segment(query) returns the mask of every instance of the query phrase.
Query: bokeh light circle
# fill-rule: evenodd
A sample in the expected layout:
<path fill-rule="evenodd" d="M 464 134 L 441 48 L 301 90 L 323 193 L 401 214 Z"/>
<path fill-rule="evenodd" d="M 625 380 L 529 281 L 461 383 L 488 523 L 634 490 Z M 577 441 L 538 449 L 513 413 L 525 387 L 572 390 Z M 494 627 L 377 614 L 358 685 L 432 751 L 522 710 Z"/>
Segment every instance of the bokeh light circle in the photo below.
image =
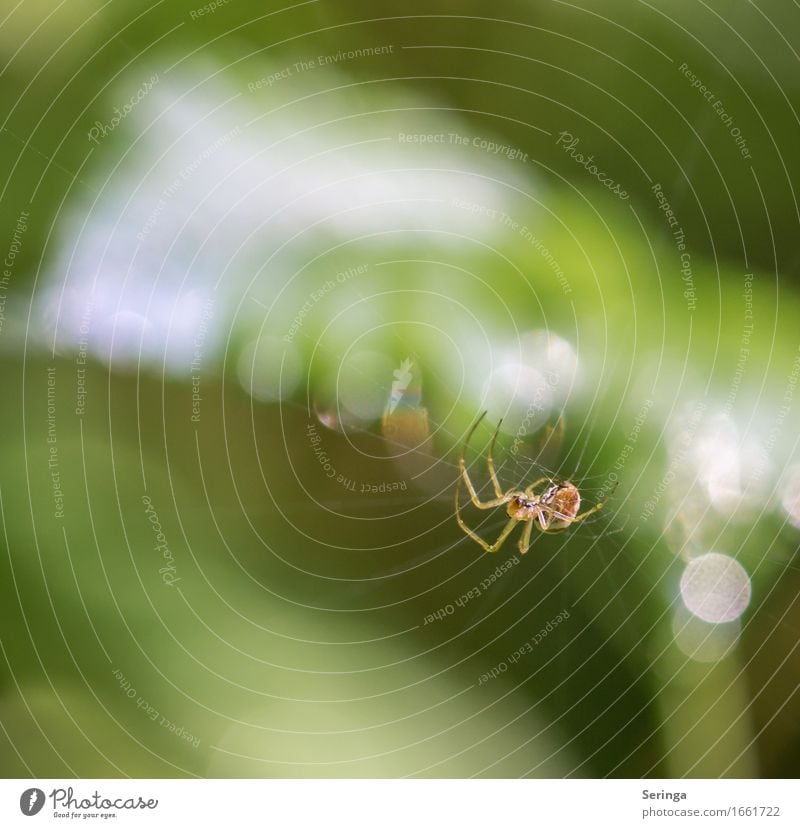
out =
<path fill-rule="evenodd" d="M 681 596 L 688 610 L 702 620 L 711 623 L 720 623 L 732 621 L 740 617 L 749 604 L 751 596 L 751 585 L 750 578 L 744 568 L 735 559 L 720 553 L 712 552 L 700 556 L 690 561 L 683 572 L 680 583 Z"/>

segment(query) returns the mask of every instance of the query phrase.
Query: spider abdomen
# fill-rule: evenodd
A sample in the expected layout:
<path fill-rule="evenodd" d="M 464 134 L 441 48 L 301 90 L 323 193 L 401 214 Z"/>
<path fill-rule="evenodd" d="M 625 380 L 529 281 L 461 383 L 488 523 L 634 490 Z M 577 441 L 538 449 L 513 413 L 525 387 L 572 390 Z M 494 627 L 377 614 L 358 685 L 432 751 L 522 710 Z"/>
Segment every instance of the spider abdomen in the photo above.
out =
<path fill-rule="evenodd" d="M 572 523 L 580 510 L 581 499 L 578 488 L 570 482 L 565 482 L 553 488 L 546 502 L 553 510 L 552 518 L 549 528 L 558 529 L 564 528 Z"/>

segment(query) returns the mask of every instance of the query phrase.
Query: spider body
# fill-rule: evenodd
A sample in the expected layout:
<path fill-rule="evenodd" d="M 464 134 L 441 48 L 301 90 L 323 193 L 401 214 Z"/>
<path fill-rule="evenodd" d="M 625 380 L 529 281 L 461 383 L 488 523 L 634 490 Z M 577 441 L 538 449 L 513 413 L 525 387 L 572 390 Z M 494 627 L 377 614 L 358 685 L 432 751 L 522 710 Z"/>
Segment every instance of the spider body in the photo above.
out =
<path fill-rule="evenodd" d="M 561 531 L 603 508 L 605 501 L 580 514 L 581 498 L 578 487 L 570 481 L 555 481 L 548 477 L 541 478 L 528 485 L 524 490 L 514 489 L 502 492 L 494 469 L 493 450 L 500 426 L 499 422 L 491 442 L 487 462 L 488 469 L 496 497 L 487 501 L 480 500 L 467 471 L 464 458 L 470 438 L 485 415 L 485 411 L 468 432 L 459 460 L 459 478 L 455 493 L 455 507 L 457 522 L 464 532 L 489 552 L 497 551 L 518 523 L 524 524 L 518 547 L 521 554 L 525 554 L 530 546 L 533 525 L 543 532 Z M 465 524 L 460 511 L 460 492 L 462 483 L 466 486 L 473 504 L 480 509 L 490 509 L 505 504 L 509 520 L 494 544 L 487 543 Z M 544 483 L 549 484 L 541 493 L 535 494 L 533 490 Z"/>
<path fill-rule="evenodd" d="M 523 493 L 514 497 L 508 502 L 507 509 L 508 516 L 518 521 L 529 521 L 536 520 L 540 510 L 538 505 L 537 498 L 528 498 Z"/>
<path fill-rule="evenodd" d="M 507 515 L 519 522 L 534 522 L 541 531 L 552 531 L 566 527 L 573 522 L 579 511 L 581 503 L 579 489 L 569 481 L 552 485 L 539 495 L 529 495 L 525 491 L 509 492 L 512 496 L 507 505 Z"/>

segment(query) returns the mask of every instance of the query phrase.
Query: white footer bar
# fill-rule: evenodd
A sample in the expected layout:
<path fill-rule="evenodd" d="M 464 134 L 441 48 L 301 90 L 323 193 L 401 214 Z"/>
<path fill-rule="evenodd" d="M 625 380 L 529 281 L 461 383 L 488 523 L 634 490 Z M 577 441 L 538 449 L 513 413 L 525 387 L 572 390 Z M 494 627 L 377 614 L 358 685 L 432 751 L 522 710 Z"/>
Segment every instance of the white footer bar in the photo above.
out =
<path fill-rule="evenodd" d="M 622 828 L 635 825 L 729 825 L 795 828 L 800 825 L 800 784 L 794 780 L 271 780 L 23 780 L 0 780 L 0 825 L 72 824 L 163 826 L 222 825 L 228 828 L 243 826 L 297 826 L 313 828 L 451 828 L 528 828 L 532 826 L 585 826 L 589 828 Z"/>

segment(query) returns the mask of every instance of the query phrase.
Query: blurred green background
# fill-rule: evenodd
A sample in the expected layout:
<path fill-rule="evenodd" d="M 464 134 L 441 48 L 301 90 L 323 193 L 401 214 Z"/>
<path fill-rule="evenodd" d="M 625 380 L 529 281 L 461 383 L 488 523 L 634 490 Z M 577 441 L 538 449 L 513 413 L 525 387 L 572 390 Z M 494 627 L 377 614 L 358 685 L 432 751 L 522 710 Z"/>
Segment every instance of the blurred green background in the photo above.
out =
<path fill-rule="evenodd" d="M 709 2 L 438 2 L 164 3 L 23 0 L 0 21 L 3 271 L 0 283 L 0 361 L 2 365 L 0 763 L 4 776 L 435 776 L 793 776 L 800 761 L 798 551 L 800 527 L 798 222 L 800 10 L 777 0 Z M 505 417 L 494 458 L 508 488 L 548 474 L 578 482 L 587 508 L 619 485 L 602 512 L 560 534 L 539 535 L 524 558 L 512 540 L 489 556 L 457 528 L 452 507 L 460 446 L 472 422 L 487 409 L 466 458 L 487 497 L 486 448 L 498 419 Z M 466 519 L 491 541 L 501 532 L 504 514 L 464 508 Z"/>

